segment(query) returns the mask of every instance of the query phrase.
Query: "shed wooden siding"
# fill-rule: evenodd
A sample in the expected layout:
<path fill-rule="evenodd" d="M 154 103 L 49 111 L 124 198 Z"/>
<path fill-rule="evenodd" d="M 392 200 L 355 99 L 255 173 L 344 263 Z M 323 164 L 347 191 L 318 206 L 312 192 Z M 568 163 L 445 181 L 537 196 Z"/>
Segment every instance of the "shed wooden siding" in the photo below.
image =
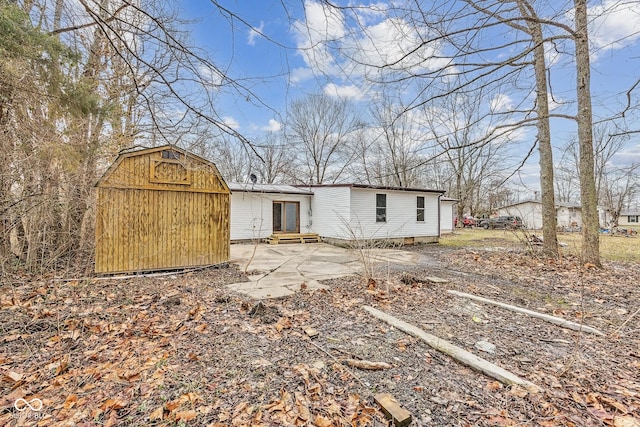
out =
<path fill-rule="evenodd" d="M 162 150 L 176 150 L 167 146 L 125 154 L 118 158 L 97 186 L 97 201 L 95 268 L 96 273 L 114 273 L 170 269 L 209 265 L 229 261 L 229 190 L 214 164 L 180 150 L 181 160 L 162 159 Z"/>

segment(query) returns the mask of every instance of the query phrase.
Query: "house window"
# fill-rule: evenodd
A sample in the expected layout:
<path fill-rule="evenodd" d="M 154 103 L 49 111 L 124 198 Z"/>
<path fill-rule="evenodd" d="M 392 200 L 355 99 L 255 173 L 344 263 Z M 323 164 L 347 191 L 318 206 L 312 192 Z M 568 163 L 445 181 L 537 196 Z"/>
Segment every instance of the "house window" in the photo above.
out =
<path fill-rule="evenodd" d="M 417 221 L 420 222 L 424 222 L 425 220 L 425 200 L 424 196 L 417 196 Z"/>
<path fill-rule="evenodd" d="M 628 218 L 628 222 L 631 223 L 638 223 L 640 215 L 629 215 Z"/>
<path fill-rule="evenodd" d="M 376 194 L 376 222 L 386 222 L 386 194 Z"/>

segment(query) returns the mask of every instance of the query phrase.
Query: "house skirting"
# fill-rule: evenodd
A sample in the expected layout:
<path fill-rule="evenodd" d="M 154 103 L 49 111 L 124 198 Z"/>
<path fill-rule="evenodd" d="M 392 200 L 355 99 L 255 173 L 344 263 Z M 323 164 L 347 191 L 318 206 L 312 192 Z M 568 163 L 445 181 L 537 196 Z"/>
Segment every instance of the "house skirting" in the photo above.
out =
<path fill-rule="evenodd" d="M 439 239 L 438 236 L 423 236 L 403 237 L 379 239 L 353 240 L 335 238 L 331 237 L 326 237 L 320 236 L 323 242 L 336 246 L 348 248 L 354 248 L 366 246 L 367 247 L 394 247 L 418 244 L 423 244 L 438 243 Z"/>

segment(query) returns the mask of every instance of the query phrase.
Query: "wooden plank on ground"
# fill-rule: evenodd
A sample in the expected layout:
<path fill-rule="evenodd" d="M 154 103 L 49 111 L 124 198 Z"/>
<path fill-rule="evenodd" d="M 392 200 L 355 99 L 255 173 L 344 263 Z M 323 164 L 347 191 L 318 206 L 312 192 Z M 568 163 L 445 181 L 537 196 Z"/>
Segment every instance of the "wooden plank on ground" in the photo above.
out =
<path fill-rule="evenodd" d="M 382 410 L 389 419 L 391 419 L 396 427 L 401 427 L 408 426 L 412 420 L 410 412 L 400 406 L 396 399 L 391 394 L 385 393 L 379 393 L 374 396 L 375 401 L 379 404 Z"/>
<path fill-rule="evenodd" d="M 425 277 L 427 278 L 425 279 L 432 283 L 448 283 L 449 281 L 449 280 L 434 276 Z"/>
<path fill-rule="evenodd" d="M 459 347 L 451 343 L 436 336 L 430 334 L 419 328 L 394 317 L 375 308 L 366 305 L 362 307 L 375 317 L 411 335 L 421 339 L 433 348 L 452 357 L 457 361 L 489 376 L 507 385 L 516 385 L 521 386 L 532 392 L 540 392 L 541 388 L 530 382 L 521 378 L 514 374 Z"/>
<path fill-rule="evenodd" d="M 534 311 L 520 307 L 511 305 L 497 301 L 453 290 L 448 290 L 449 293 L 476 301 L 497 306 L 511 311 L 523 314 L 546 321 L 564 328 L 591 333 L 600 336 L 604 336 L 605 334 L 597 329 L 561 318 Z"/>

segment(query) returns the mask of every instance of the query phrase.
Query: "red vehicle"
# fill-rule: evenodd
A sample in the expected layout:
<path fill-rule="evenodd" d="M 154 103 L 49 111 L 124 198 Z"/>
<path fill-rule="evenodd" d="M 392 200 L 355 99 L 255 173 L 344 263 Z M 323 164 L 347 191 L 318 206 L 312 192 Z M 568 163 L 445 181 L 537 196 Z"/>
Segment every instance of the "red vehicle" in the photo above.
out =
<path fill-rule="evenodd" d="M 462 221 L 462 226 L 465 227 L 472 227 L 476 225 L 476 221 L 474 217 L 466 215 L 464 215 Z M 458 225 L 458 220 L 457 216 L 454 220 L 454 226 L 457 227 Z"/>

